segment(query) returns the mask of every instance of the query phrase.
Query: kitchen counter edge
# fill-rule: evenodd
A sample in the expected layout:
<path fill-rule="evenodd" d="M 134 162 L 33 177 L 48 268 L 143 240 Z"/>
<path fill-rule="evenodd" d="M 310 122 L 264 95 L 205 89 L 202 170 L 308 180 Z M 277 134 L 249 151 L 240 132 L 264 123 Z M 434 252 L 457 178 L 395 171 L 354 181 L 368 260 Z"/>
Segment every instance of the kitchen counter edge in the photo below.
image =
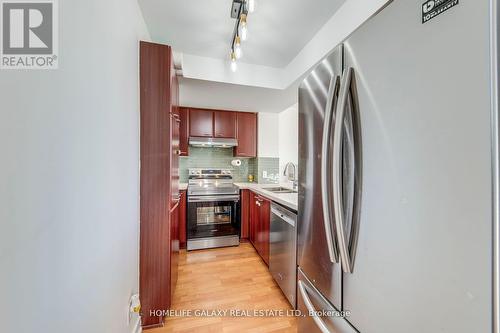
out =
<path fill-rule="evenodd" d="M 280 186 L 288 188 L 292 188 L 287 184 L 269 184 L 247 183 L 233 183 L 241 189 L 247 189 L 252 191 L 265 197 L 270 200 L 278 203 L 297 212 L 298 208 L 298 193 L 292 193 L 280 194 L 271 192 L 266 190 L 266 188 Z"/>

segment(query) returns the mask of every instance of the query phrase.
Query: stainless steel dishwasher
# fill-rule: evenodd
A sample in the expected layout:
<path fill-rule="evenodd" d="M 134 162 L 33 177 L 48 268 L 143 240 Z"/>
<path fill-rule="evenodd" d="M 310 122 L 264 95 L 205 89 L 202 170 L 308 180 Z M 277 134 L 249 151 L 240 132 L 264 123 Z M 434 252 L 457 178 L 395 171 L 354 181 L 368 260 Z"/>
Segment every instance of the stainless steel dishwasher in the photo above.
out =
<path fill-rule="evenodd" d="M 271 208 L 270 245 L 270 254 L 269 269 L 274 279 L 278 284 L 286 297 L 294 309 L 296 308 L 296 277 L 297 273 L 296 254 L 296 244 L 297 234 L 296 230 L 297 218 L 297 214 L 277 204 L 272 203 Z"/>

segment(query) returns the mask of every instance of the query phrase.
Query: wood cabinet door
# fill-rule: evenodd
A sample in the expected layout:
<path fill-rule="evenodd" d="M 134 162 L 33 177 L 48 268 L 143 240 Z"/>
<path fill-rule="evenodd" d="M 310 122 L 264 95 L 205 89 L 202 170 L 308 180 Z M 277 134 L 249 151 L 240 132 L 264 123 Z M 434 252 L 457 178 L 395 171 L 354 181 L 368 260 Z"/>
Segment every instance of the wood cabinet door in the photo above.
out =
<path fill-rule="evenodd" d="M 178 275 L 178 265 L 180 244 L 179 241 L 179 202 L 170 210 L 170 232 L 171 236 L 170 245 L 170 260 L 171 264 L 170 271 L 170 282 L 171 286 L 170 291 L 170 297 L 172 298 L 174 293 Z"/>
<path fill-rule="evenodd" d="M 143 326 L 162 325 L 163 317 L 151 315 L 151 310 L 162 309 L 169 309 L 171 302 L 171 269 L 176 267 L 176 263 L 172 263 L 170 254 L 171 234 L 170 208 L 171 190 L 170 157 L 171 141 L 171 122 L 172 106 L 176 105 L 175 95 L 177 90 L 170 85 L 177 83 L 171 77 L 172 61 L 172 52 L 169 46 L 140 41 L 140 141 L 140 214 L 139 289 L 143 312 L 141 318 Z"/>
<path fill-rule="evenodd" d="M 250 212 L 249 214 L 250 208 L 250 191 L 246 189 L 242 189 L 240 194 L 241 200 L 241 209 L 240 213 L 241 213 L 240 219 L 241 223 L 241 236 L 240 234 L 241 239 L 248 239 L 249 237 L 249 218 Z"/>
<path fill-rule="evenodd" d="M 257 245 L 258 214 L 257 198 L 255 194 L 256 193 L 250 192 L 250 205 L 249 212 L 250 216 L 249 231 L 249 237 L 251 242 L 254 246 L 257 251 L 258 243 Z"/>
<path fill-rule="evenodd" d="M 180 156 L 189 156 L 189 109 L 187 108 L 181 107 L 180 109 L 179 107 L 180 125 L 180 132 L 179 134 L 180 138 L 179 146 L 180 152 Z"/>
<path fill-rule="evenodd" d="M 179 206 L 179 247 L 182 248 L 186 248 L 187 228 L 187 191 L 182 189 L 181 194 Z"/>
<path fill-rule="evenodd" d="M 236 112 L 224 111 L 214 111 L 214 131 L 215 137 L 220 138 L 236 138 L 236 121 L 237 119 Z"/>
<path fill-rule="evenodd" d="M 269 265 L 270 243 L 270 223 L 271 203 L 268 199 L 261 198 L 260 215 L 260 240 L 261 256 L 268 266 Z"/>
<path fill-rule="evenodd" d="M 197 109 L 191 108 L 189 112 L 189 135 L 193 137 L 213 137 L 214 132 L 213 131 L 214 127 L 213 124 L 214 116 L 214 112 L 210 110 Z"/>
<path fill-rule="evenodd" d="M 257 157 L 257 113 L 252 113 L 238 112 L 236 118 L 236 122 L 238 146 L 234 148 L 234 155 L 240 157 Z"/>

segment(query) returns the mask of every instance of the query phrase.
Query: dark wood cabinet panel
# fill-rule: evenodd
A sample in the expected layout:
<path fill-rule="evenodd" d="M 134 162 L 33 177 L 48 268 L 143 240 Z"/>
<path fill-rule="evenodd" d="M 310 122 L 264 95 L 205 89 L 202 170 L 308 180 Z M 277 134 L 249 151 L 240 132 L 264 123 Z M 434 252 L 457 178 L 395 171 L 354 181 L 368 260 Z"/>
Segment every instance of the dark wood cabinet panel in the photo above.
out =
<path fill-rule="evenodd" d="M 172 176 L 172 169 L 177 167 L 172 153 L 174 149 L 172 140 L 176 137 L 173 119 L 177 109 L 178 101 L 178 93 L 177 80 L 174 75 L 172 53 L 170 46 L 140 41 L 140 158 L 141 162 L 140 179 L 140 265 L 139 291 L 141 296 L 142 310 L 141 318 L 143 327 L 153 327 L 162 325 L 163 320 L 162 316 L 151 316 L 150 310 L 168 310 L 171 304 L 171 298 L 176 280 L 178 229 L 175 206 L 172 206 L 172 199 L 178 179 Z"/>
<path fill-rule="evenodd" d="M 238 140 L 238 146 L 234 148 L 234 155 L 238 157 L 257 157 L 257 138 L 258 130 L 257 113 L 226 111 L 183 107 L 179 109 L 179 115 L 181 120 L 180 129 L 180 145 L 181 156 L 188 156 L 189 137 L 235 138 Z"/>
<path fill-rule="evenodd" d="M 214 125 L 213 127 L 214 112 L 211 110 L 197 109 L 191 108 L 189 114 L 189 135 L 195 137 L 214 137 Z"/>
<path fill-rule="evenodd" d="M 180 127 L 180 139 L 179 137 L 180 143 L 179 141 L 180 156 L 189 156 L 189 109 L 187 108 L 181 107 L 180 109 L 179 107 Z"/>
<path fill-rule="evenodd" d="M 269 253 L 270 249 L 269 245 L 270 237 L 270 219 L 271 201 L 257 194 L 250 192 L 249 217 L 250 215 L 249 224 L 249 238 L 258 253 L 267 265 L 269 265 Z"/>
<path fill-rule="evenodd" d="M 171 288 L 170 286 L 171 293 L 171 297 L 173 297 L 178 276 L 178 265 L 180 245 L 179 234 L 179 210 L 180 206 L 179 202 L 170 210 L 170 227 L 171 232 L 170 245 L 170 264 L 171 262 L 170 280 Z"/>
<path fill-rule="evenodd" d="M 250 191 L 249 194 L 250 203 L 249 204 L 249 239 L 258 252 L 258 250 L 257 237 L 256 237 L 258 230 L 259 212 L 257 204 L 257 195 L 253 192 Z"/>
<path fill-rule="evenodd" d="M 259 215 L 260 221 L 260 230 L 259 239 L 261 250 L 261 256 L 266 264 L 269 265 L 270 243 L 269 245 L 270 239 L 270 224 L 271 202 L 264 198 L 260 197 L 260 217 Z"/>
<path fill-rule="evenodd" d="M 180 248 L 186 248 L 187 228 L 187 191 L 182 189 L 181 194 L 179 206 L 179 236 Z"/>
<path fill-rule="evenodd" d="M 241 216 L 240 215 L 241 225 L 241 236 L 239 236 L 243 239 L 247 239 L 249 238 L 249 234 L 250 204 L 250 191 L 246 189 L 242 189 L 240 193 L 241 201 L 241 212 L 240 210 Z"/>
<path fill-rule="evenodd" d="M 214 111 L 214 136 L 218 138 L 236 138 L 236 112 L 226 111 Z"/>
<path fill-rule="evenodd" d="M 253 113 L 237 112 L 237 134 L 238 146 L 234 148 L 234 155 L 240 157 L 257 157 L 257 114 Z"/>

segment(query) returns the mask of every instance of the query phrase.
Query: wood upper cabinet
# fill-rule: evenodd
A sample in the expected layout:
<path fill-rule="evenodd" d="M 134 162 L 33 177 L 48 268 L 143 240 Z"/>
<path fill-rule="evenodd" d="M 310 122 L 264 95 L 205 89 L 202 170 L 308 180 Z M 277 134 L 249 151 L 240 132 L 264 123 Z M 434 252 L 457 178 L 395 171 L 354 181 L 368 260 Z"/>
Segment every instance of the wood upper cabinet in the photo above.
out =
<path fill-rule="evenodd" d="M 255 113 L 201 109 L 184 107 L 179 109 L 179 115 L 181 119 L 180 130 L 180 145 L 181 156 L 188 156 L 189 137 L 229 138 L 236 138 L 238 142 L 238 146 L 234 148 L 234 156 L 241 157 L 257 157 L 257 114 Z"/>
<path fill-rule="evenodd" d="M 179 137 L 180 143 L 179 141 L 180 156 L 188 156 L 189 154 L 189 109 L 187 108 L 181 107 L 180 109 L 179 107 L 180 126 L 179 132 Z"/>
<path fill-rule="evenodd" d="M 238 112 L 236 117 L 237 129 L 237 133 L 238 146 L 234 148 L 234 155 L 240 157 L 257 157 L 257 113 L 252 113 Z"/>
<path fill-rule="evenodd" d="M 218 138 L 236 138 L 236 121 L 237 119 L 236 112 L 226 111 L 214 111 L 214 136 Z"/>
<path fill-rule="evenodd" d="M 250 209 L 249 213 L 250 217 L 249 230 L 249 239 L 261 257 L 267 265 L 269 265 L 270 239 L 270 224 L 271 202 L 259 195 L 252 192 L 250 192 Z"/>
<path fill-rule="evenodd" d="M 191 108 L 189 112 L 189 135 L 193 137 L 214 137 L 214 125 L 213 127 L 214 112 L 210 110 L 198 109 Z"/>

